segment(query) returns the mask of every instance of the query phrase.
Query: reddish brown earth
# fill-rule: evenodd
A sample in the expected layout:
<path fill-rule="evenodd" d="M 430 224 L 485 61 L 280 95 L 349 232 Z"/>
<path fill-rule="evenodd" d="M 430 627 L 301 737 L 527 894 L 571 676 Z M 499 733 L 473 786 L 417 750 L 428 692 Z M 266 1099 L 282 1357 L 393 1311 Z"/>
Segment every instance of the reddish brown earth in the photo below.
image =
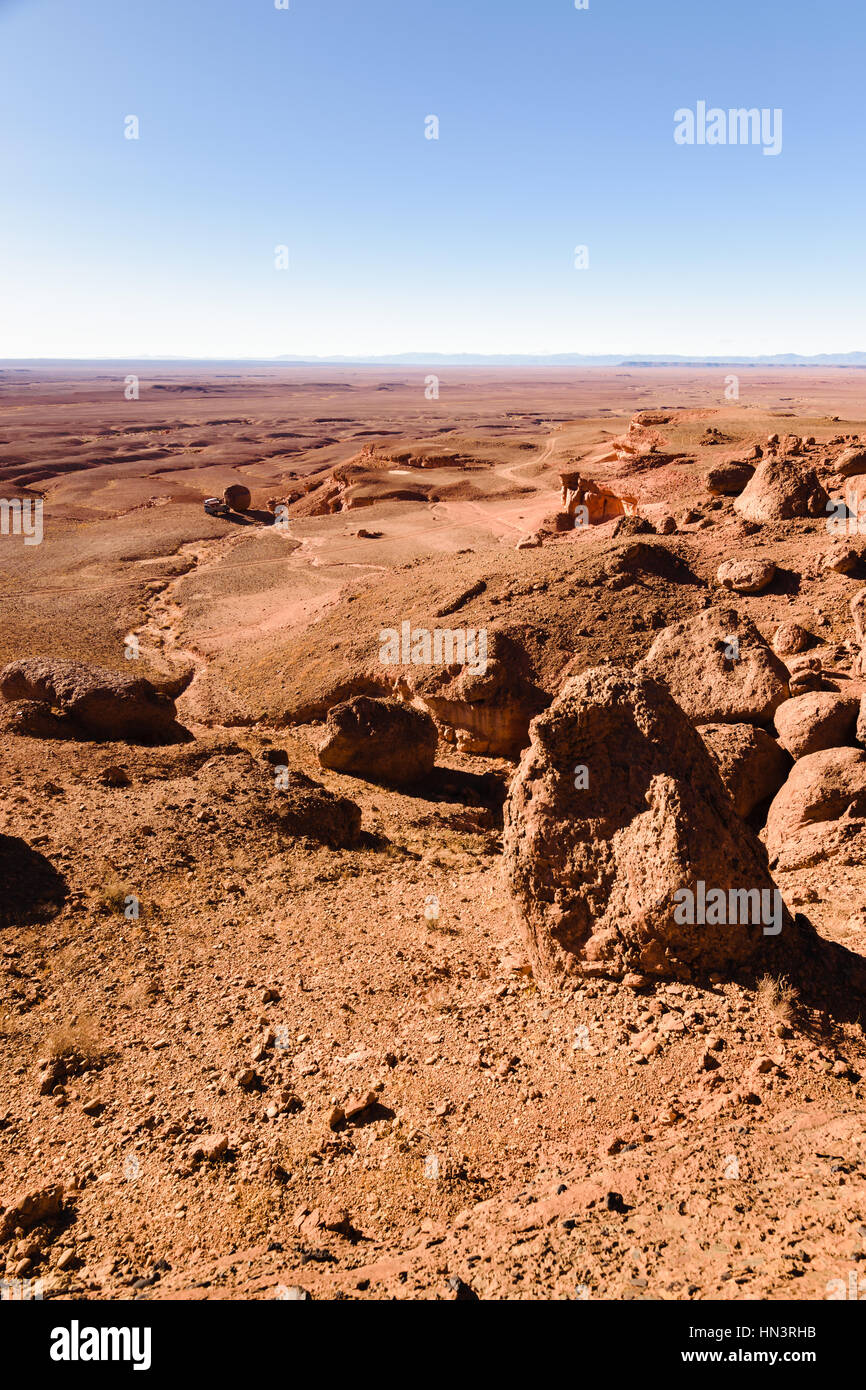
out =
<path fill-rule="evenodd" d="M 585 669 L 610 661 L 633 669 L 662 628 L 724 602 L 770 638 L 783 621 L 806 628 L 829 689 L 860 695 L 851 607 L 866 574 L 823 567 L 832 543 L 820 516 L 744 526 L 731 495 L 710 495 L 705 475 L 777 434 L 815 437 L 804 458 L 833 496 L 843 491 L 831 468 L 847 437 L 866 438 L 866 400 L 860 371 L 739 370 L 740 400 L 726 402 L 724 370 L 442 371 L 439 400 L 425 399 L 425 371 L 143 366 L 138 401 L 124 399 L 125 368 L 27 369 L 0 368 L 0 498 L 44 498 L 44 543 L 0 534 L 0 664 L 35 657 L 72 660 L 146 678 L 174 696 L 185 740 L 151 746 L 17 733 L 0 703 L 0 1049 L 0 1278 L 41 1280 L 46 1297 L 274 1298 L 299 1285 L 317 1298 L 567 1299 L 825 1299 L 852 1274 L 866 1279 L 864 1047 L 860 1001 L 800 977 L 638 980 L 574 979 L 562 990 L 534 981 L 502 871 L 502 803 L 516 762 L 475 752 L 443 725 L 434 775 L 402 790 L 322 769 L 315 755 L 329 707 L 356 694 L 392 693 L 379 654 L 381 629 L 450 625 L 502 634 L 506 655 L 477 726 L 495 738 Z M 866 956 L 866 851 L 856 814 L 814 853 L 782 855 L 774 876 L 790 912 L 805 912 L 824 940 Z M 636 503 L 656 533 L 617 533 L 624 520 L 557 532 L 562 472 Z M 302 819 L 281 820 L 273 769 L 284 764 L 360 808 L 361 837 L 338 848 L 334 804 L 293 782 Z M 731 593 L 716 576 L 729 559 L 775 563 L 774 580 L 757 593 Z M 201 503 L 238 483 L 252 492 L 249 512 L 208 517 Z M 17 1211 L 16 1198 L 58 1185 L 62 1198 Z"/>

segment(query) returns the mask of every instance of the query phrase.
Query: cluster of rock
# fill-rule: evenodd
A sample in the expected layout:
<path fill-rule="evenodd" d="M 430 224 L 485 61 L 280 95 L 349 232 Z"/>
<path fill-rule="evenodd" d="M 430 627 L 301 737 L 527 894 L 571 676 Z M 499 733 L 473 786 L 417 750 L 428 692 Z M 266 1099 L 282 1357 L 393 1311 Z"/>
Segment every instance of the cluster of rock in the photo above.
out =
<path fill-rule="evenodd" d="M 572 976 L 599 975 L 636 981 L 656 974 L 684 977 L 814 957 L 817 939 L 805 919 L 791 919 L 771 878 L 771 869 L 787 870 L 843 857 L 866 833 L 866 750 L 866 699 L 860 686 L 828 681 L 818 658 L 800 655 L 811 639 L 796 623 L 781 626 L 771 647 L 749 618 L 726 606 L 715 606 L 661 631 L 635 670 L 600 666 L 566 683 L 549 709 L 536 718 L 506 806 L 505 868 L 516 912 L 536 975 L 550 984 Z M 779 904 L 775 922 L 728 912 L 696 922 L 676 910 L 702 884 L 731 902 L 744 894 Z M 857 642 L 863 643 L 866 589 L 853 602 Z"/>

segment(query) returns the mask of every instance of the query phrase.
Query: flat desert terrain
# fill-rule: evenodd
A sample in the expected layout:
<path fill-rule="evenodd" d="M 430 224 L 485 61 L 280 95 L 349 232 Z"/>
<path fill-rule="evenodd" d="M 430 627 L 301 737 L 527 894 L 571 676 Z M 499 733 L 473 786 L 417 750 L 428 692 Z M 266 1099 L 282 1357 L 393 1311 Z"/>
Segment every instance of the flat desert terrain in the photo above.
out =
<path fill-rule="evenodd" d="M 172 364 L 48 366 L 0 363 L 0 1269 L 58 1299 L 488 1299 L 813 1300 L 866 1295 L 866 703 L 866 563 L 866 372 L 827 368 L 406 369 Z M 773 921 L 673 923 L 672 894 L 695 884 L 782 895 Z M 422 638 L 446 628 L 479 657 L 436 664 Z M 400 659 L 383 661 L 385 633 L 400 635 Z M 234 486 L 236 507 L 203 509 Z M 16 520 L 40 516 L 31 544 Z"/>

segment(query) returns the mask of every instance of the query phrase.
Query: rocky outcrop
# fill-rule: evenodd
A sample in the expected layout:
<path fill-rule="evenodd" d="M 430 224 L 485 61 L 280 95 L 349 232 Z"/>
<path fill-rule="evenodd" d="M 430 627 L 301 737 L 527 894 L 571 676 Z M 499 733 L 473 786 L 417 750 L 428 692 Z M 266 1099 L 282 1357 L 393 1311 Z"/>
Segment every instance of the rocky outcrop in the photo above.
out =
<path fill-rule="evenodd" d="M 664 683 L 681 707 L 696 723 L 750 723 L 769 724 L 778 705 L 788 697 L 788 672 L 752 622 L 732 609 L 718 605 L 662 630 L 637 668 Z"/>
<path fill-rule="evenodd" d="M 798 695 L 782 703 L 775 711 L 774 720 L 780 743 L 796 760 L 825 749 L 837 748 L 850 742 L 853 738 L 860 705 L 859 697 L 833 692 L 814 691 Z"/>
<path fill-rule="evenodd" d="M 732 505 L 747 520 L 762 522 L 827 515 L 828 496 L 814 471 L 793 458 L 772 456 L 761 460 L 752 478 Z"/>
<path fill-rule="evenodd" d="M 154 743 L 173 741 L 183 733 L 177 724 L 174 700 L 157 690 L 150 680 L 72 661 L 57 659 L 30 658 L 10 663 L 0 671 L 0 694 L 6 700 L 35 702 L 43 707 L 66 715 L 77 729 L 97 740 L 127 740 Z"/>
<path fill-rule="evenodd" d="M 361 832 L 361 810 L 352 799 L 335 794 L 301 772 L 285 770 L 277 783 L 277 796 L 273 803 L 272 815 L 282 831 L 296 837 L 306 837 L 328 845 L 333 848 L 351 848 L 358 844 Z"/>
<path fill-rule="evenodd" d="M 780 928 L 793 930 L 775 893 L 761 844 L 739 817 L 699 734 L 660 683 L 622 668 L 599 667 L 568 681 L 550 708 L 531 723 L 531 745 L 524 753 L 505 808 L 505 872 L 535 974 L 550 984 L 577 975 L 604 975 L 620 978 L 627 974 L 688 976 L 758 962 L 768 939 L 760 922 L 748 921 L 745 900 L 730 893 L 764 892 L 778 910 Z M 719 893 L 707 922 L 703 904 L 710 889 Z"/>
<path fill-rule="evenodd" d="M 201 821 L 220 835 L 222 844 L 251 841 L 277 847 L 283 838 L 317 841 L 334 849 L 351 849 L 360 842 L 361 810 L 349 797 L 339 795 L 287 765 L 284 753 L 274 751 L 275 760 L 265 769 L 244 749 L 234 748 L 214 754 L 182 788 L 190 821 Z M 174 802 L 178 795 L 178 784 L 169 784 L 164 793 L 165 801 Z M 160 815 L 163 795 L 154 799 L 154 814 Z"/>
<path fill-rule="evenodd" d="M 12 1196 L 7 1203 L 0 1205 L 0 1244 L 7 1242 L 13 1235 L 16 1229 L 29 1231 L 32 1227 L 56 1220 L 62 1212 L 64 1188 L 61 1184 L 54 1184 L 38 1189 L 26 1189 Z"/>
<path fill-rule="evenodd" d="M 748 817 L 759 806 L 775 796 L 787 777 L 791 762 L 789 756 L 765 730 L 750 724 L 707 724 L 698 726 L 698 730 L 718 769 L 722 782 L 732 799 L 739 816 Z"/>
<path fill-rule="evenodd" d="M 0 726 L 12 734 L 37 738 L 55 739 L 68 737 L 74 734 L 74 729 L 65 716 L 54 710 L 45 702 L 25 700 L 7 702 L 0 710 Z"/>
<path fill-rule="evenodd" d="M 373 698 L 362 695 L 333 707 L 328 713 L 325 731 L 317 749 L 320 764 L 326 768 L 396 785 L 414 783 L 429 775 L 434 765 L 438 736 L 433 718 L 427 713 L 397 700 Z"/>
<path fill-rule="evenodd" d="M 562 487 L 561 494 L 562 511 L 575 518 L 576 524 L 600 524 L 616 517 L 637 515 L 638 506 L 636 497 L 628 495 L 618 496 L 609 489 L 584 478 L 576 470 L 560 474 Z"/>
<path fill-rule="evenodd" d="M 517 759 L 528 741 L 530 719 L 549 703 L 549 698 L 532 679 L 529 659 L 523 647 L 511 636 L 502 632 L 487 632 L 487 660 L 471 665 L 444 667 L 403 667 L 397 686 L 401 696 L 421 706 L 431 714 L 440 727 L 444 739 L 466 753 Z"/>

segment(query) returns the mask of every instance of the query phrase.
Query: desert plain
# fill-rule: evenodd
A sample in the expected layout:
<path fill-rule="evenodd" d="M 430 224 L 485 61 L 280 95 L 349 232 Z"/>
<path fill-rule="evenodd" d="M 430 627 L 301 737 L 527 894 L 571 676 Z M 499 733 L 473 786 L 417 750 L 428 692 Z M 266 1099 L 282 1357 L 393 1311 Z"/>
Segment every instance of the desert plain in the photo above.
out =
<path fill-rule="evenodd" d="M 866 1043 L 866 798 L 863 628 L 866 522 L 832 530 L 833 506 L 866 476 L 866 375 L 844 368 L 407 369 L 157 363 L 52 366 L 0 363 L 0 500 L 41 505 L 41 542 L 29 545 L 6 508 L 0 551 L 0 1275 L 61 1299 L 819 1299 L 866 1296 Z M 667 888 L 730 841 L 782 896 L 786 918 L 778 935 L 695 926 L 700 947 L 666 936 L 646 904 L 652 879 Z M 407 781 L 323 753 L 334 708 L 358 700 L 398 702 L 433 731 L 435 765 Z M 382 665 L 382 632 L 484 631 L 491 660 L 480 673 Z M 173 727 L 100 725 L 112 676 L 147 682 Z M 592 731 L 584 764 L 594 808 L 581 814 L 579 766 L 554 764 L 573 727 Z M 743 697 L 740 656 L 718 651 L 718 635 L 740 635 L 761 668 Z M 202 504 L 233 486 L 249 490 L 249 505 L 210 515 Z M 630 768 L 617 754 L 619 736 L 639 749 Z M 397 719 L 391 761 L 406 755 Z M 689 783 L 704 816 L 690 822 Z M 529 833 L 534 796 L 544 823 Z"/>

